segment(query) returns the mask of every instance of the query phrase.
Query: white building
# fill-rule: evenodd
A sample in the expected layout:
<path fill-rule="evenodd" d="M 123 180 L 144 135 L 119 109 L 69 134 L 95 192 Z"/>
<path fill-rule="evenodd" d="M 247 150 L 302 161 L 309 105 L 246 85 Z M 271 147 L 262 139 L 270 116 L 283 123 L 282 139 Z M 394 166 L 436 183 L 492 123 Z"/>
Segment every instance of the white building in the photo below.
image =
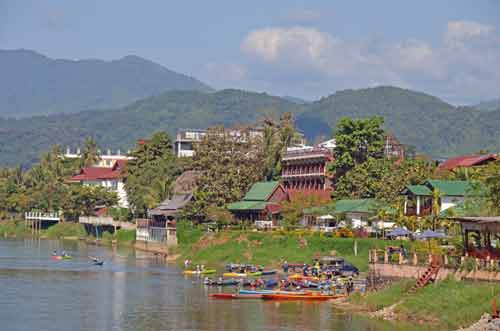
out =
<path fill-rule="evenodd" d="M 112 168 L 116 161 L 127 161 L 133 158 L 129 156 L 128 157 L 129 151 L 125 154 L 122 154 L 120 150 L 118 150 L 113 154 L 109 148 L 105 154 L 101 154 L 101 152 L 99 149 L 100 159 L 94 166 L 97 167 L 107 167 Z M 75 152 L 72 152 L 70 148 L 67 148 L 64 157 L 72 159 L 81 158 L 81 151 L 78 147 Z"/>
<path fill-rule="evenodd" d="M 112 191 L 117 193 L 118 199 L 118 206 L 124 208 L 128 208 L 129 205 L 124 185 L 124 180 L 122 171 L 126 164 L 127 160 L 116 160 L 111 167 L 88 167 L 82 168 L 78 174 L 69 179 L 70 182 L 80 183 L 84 185 L 96 185 L 107 188 Z"/>

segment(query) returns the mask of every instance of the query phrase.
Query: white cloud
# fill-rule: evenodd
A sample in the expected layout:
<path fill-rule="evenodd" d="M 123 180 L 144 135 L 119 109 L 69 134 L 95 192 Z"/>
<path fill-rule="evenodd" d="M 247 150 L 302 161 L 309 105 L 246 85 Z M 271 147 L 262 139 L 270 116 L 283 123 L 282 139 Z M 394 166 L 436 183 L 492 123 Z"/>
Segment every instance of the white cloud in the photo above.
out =
<path fill-rule="evenodd" d="M 459 47 L 464 46 L 465 42 L 473 40 L 490 36 L 493 31 L 494 30 L 492 26 L 481 24 L 476 22 L 468 21 L 452 21 L 448 22 L 447 29 L 445 35 L 445 41 L 448 46 L 453 47 Z"/>
<path fill-rule="evenodd" d="M 498 96 L 498 84 L 500 80 L 500 37 L 491 26 L 474 22 L 462 21 L 448 22 L 447 28 L 443 33 L 443 43 L 434 45 L 422 40 L 410 39 L 393 42 L 377 40 L 346 41 L 326 32 L 314 28 L 297 26 L 293 27 L 279 27 L 258 29 L 250 32 L 241 43 L 241 49 L 253 62 L 249 68 L 248 76 L 259 76 L 259 80 L 268 80 L 270 84 L 275 83 L 282 91 L 284 83 L 293 90 L 314 86 L 310 91 L 304 91 L 303 97 L 315 97 L 331 93 L 337 89 L 363 87 L 370 86 L 374 84 L 393 85 L 425 91 L 445 97 L 451 101 L 462 102 Z"/>

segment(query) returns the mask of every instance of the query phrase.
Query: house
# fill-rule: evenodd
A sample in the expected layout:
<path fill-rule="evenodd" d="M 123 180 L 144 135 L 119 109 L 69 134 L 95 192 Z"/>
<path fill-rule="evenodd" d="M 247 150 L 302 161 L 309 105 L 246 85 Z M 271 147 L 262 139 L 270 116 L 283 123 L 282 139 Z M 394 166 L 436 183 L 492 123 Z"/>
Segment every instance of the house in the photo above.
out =
<path fill-rule="evenodd" d="M 406 150 L 404 145 L 398 141 L 396 137 L 392 134 L 387 134 L 385 135 L 384 144 L 384 155 L 386 158 L 393 159 L 403 160 L 405 157 Z"/>
<path fill-rule="evenodd" d="M 377 212 L 381 209 L 391 210 L 388 205 L 375 199 L 343 199 L 318 207 L 308 208 L 304 210 L 304 214 L 303 225 L 309 227 L 318 228 L 321 230 L 327 230 L 331 227 L 348 225 L 355 229 L 360 228 L 373 232 L 379 229 L 384 229 L 391 228 L 396 224 L 388 220 L 378 220 L 376 217 Z"/>
<path fill-rule="evenodd" d="M 85 167 L 80 169 L 79 173 L 73 176 L 68 179 L 69 182 L 78 183 L 85 185 L 94 185 L 107 188 L 111 191 L 117 193 L 118 199 L 118 206 L 122 208 L 128 208 L 129 204 L 127 199 L 127 195 L 124 184 L 125 182 L 124 173 L 127 162 L 126 160 L 118 160 L 114 162 L 112 167 Z"/>
<path fill-rule="evenodd" d="M 268 182 L 258 182 L 254 184 L 241 201 L 228 204 L 227 209 L 240 221 L 249 221 L 253 223 L 258 227 L 263 228 L 268 228 L 279 225 L 278 224 L 281 208 L 280 203 L 289 200 L 285 188 L 277 181 L 270 181 Z"/>
<path fill-rule="evenodd" d="M 432 202 L 434 190 L 439 190 L 440 195 L 439 200 L 440 212 L 457 205 L 458 204 L 463 204 L 467 195 L 473 195 L 473 183 L 469 181 L 439 180 L 428 180 L 421 185 L 408 185 L 401 193 L 405 196 L 404 213 L 408 216 L 424 216 L 432 214 Z"/>
<path fill-rule="evenodd" d="M 448 159 L 439 165 L 438 169 L 443 170 L 453 171 L 459 168 L 465 168 L 481 166 L 486 164 L 492 162 L 499 160 L 495 154 L 485 154 L 483 155 L 468 155 L 460 156 Z"/>

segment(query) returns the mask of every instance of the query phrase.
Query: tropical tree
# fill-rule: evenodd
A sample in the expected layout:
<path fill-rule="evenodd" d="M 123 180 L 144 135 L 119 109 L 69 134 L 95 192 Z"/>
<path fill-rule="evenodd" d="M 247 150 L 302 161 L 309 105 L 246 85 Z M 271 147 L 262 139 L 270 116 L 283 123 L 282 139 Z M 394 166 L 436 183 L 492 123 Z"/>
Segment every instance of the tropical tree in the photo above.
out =
<path fill-rule="evenodd" d="M 206 207 L 213 206 L 223 207 L 226 203 L 236 201 L 242 198 L 252 184 L 264 178 L 264 158 L 261 140 L 255 138 L 245 131 L 239 136 L 232 135 L 221 126 L 209 129 L 202 141 L 195 145 L 194 150 L 193 164 L 194 170 L 199 171 L 198 186 L 194 193 L 195 201 L 188 205 L 185 211 L 186 218 L 195 219 L 206 219 Z"/>
<path fill-rule="evenodd" d="M 101 159 L 98 147 L 96 141 L 91 137 L 87 137 L 85 140 L 83 148 L 81 152 L 79 166 L 80 168 L 93 166 L 94 165 Z"/>
<path fill-rule="evenodd" d="M 141 141 L 129 155 L 133 157 L 128 163 L 126 167 L 126 176 L 125 187 L 129 202 L 134 212 L 138 215 L 145 215 L 148 209 L 154 208 L 163 200 L 170 196 L 171 188 L 175 178 L 179 173 L 176 163 L 175 156 L 172 149 L 172 142 L 169 136 L 164 132 L 160 132 L 155 134 L 149 139 L 143 142 Z"/>
<path fill-rule="evenodd" d="M 314 195 L 307 195 L 299 193 L 292 201 L 285 201 L 281 202 L 281 214 L 283 218 L 282 223 L 288 228 L 293 228 L 298 226 L 304 215 L 304 209 L 308 208 L 321 206 L 324 202 L 318 197 Z M 329 205 L 328 207 L 333 209 L 333 205 Z"/>
<path fill-rule="evenodd" d="M 383 156 L 384 136 L 384 131 L 382 127 L 383 121 L 383 117 L 372 117 L 365 119 L 360 119 L 342 118 L 337 124 L 335 131 L 336 146 L 334 150 L 335 161 L 331 164 L 331 171 L 339 178 L 357 165 L 362 164 L 370 158 L 379 158 Z"/>

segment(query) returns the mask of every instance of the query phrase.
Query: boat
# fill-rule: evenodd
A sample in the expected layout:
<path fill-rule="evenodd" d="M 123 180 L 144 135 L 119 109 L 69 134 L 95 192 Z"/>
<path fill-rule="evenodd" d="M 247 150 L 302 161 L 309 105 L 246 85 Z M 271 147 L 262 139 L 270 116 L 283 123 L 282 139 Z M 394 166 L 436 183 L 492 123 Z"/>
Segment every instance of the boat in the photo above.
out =
<path fill-rule="evenodd" d="M 317 277 L 311 276 L 305 276 L 301 274 L 300 274 L 289 275 L 288 279 L 293 280 L 303 280 L 314 281 L 318 281 L 321 280 Z"/>
<path fill-rule="evenodd" d="M 212 298 L 221 299 L 260 299 L 262 298 L 262 294 L 247 294 L 243 295 L 231 293 L 215 293 L 208 295 Z"/>
<path fill-rule="evenodd" d="M 277 270 L 263 270 L 262 272 L 262 276 L 271 275 L 277 274 Z"/>
<path fill-rule="evenodd" d="M 187 270 L 183 271 L 184 274 L 189 275 L 201 275 L 212 274 L 216 273 L 216 270 L 214 269 L 206 269 L 202 270 Z"/>
<path fill-rule="evenodd" d="M 262 272 L 257 272 L 239 273 L 231 272 L 223 273 L 223 277 L 252 277 L 261 276 L 262 274 Z"/>
<path fill-rule="evenodd" d="M 257 295 L 268 294 L 272 294 L 277 293 L 277 291 L 269 290 L 240 290 L 238 293 L 241 295 Z"/>
<path fill-rule="evenodd" d="M 274 294 L 263 294 L 261 299 L 268 300 L 293 300 L 316 301 L 325 301 L 341 297 L 342 296 L 335 295 L 313 294 L 314 293 L 307 294 L 285 293 L 278 293 Z"/>
<path fill-rule="evenodd" d="M 67 260 L 72 259 L 72 256 L 66 255 L 53 255 L 52 258 L 54 260 Z"/>
<path fill-rule="evenodd" d="M 104 263 L 104 261 L 95 261 L 94 260 L 93 265 L 99 266 L 102 266 Z"/>

